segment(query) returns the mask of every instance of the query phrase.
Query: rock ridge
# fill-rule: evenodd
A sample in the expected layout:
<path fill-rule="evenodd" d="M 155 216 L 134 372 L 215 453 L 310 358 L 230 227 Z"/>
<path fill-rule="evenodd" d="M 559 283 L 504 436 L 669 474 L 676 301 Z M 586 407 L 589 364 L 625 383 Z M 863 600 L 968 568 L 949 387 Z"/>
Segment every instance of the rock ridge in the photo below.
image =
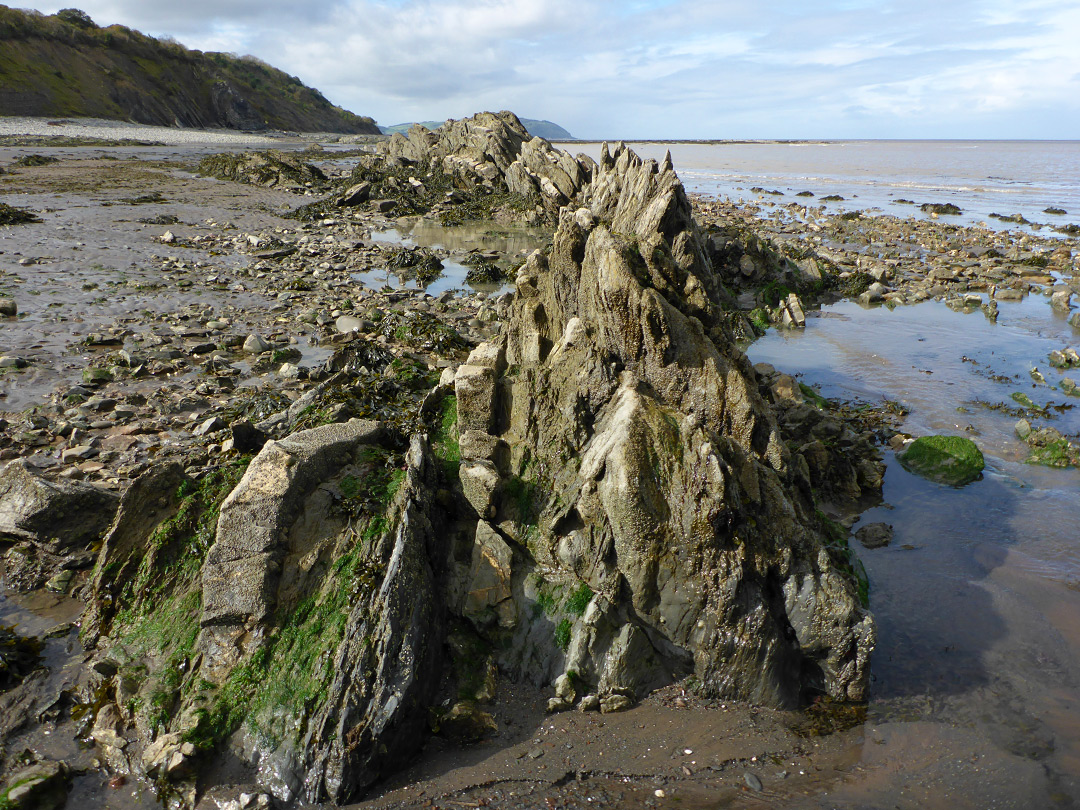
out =
<path fill-rule="evenodd" d="M 550 257 L 535 252 L 521 271 L 506 331 L 494 344 L 479 347 L 457 374 L 461 426 L 486 433 L 469 444 L 482 449 L 499 442 L 510 448 L 505 474 L 482 453 L 469 458 L 463 444 L 462 483 L 476 510 L 509 542 L 516 565 L 510 578 L 516 609 L 501 625 L 514 627 L 518 667 L 544 660 L 548 676 L 571 673 L 592 688 L 629 690 L 638 696 L 676 677 L 694 674 L 708 693 L 789 708 L 816 694 L 847 701 L 865 699 L 875 632 L 872 618 L 862 606 L 847 546 L 830 543 L 815 510 L 805 460 L 787 450 L 746 357 L 716 329 L 719 287 L 707 262 L 680 182 L 669 162 L 643 161 L 623 145 L 605 152 L 592 180 L 581 192 L 582 208 L 562 210 Z M 528 580 L 594 594 L 558 650 L 536 651 Z M 514 498 L 525 481 L 536 496 L 531 504 Z"/>

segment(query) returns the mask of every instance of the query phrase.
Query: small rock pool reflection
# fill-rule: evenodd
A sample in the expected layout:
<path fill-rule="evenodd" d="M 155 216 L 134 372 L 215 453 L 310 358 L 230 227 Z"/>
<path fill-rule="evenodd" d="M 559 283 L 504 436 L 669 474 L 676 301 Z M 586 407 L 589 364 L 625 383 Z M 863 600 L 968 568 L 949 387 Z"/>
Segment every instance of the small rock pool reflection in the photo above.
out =
<path fill-rule="evenodd" d="M 469 269 L 461 260 L 467 252 L 475 250 L 497 252 L 504 257 L 500 262 L 509 279 L 513 279 L 513 272 L 529 253 L 549 243 L 551 236 L 542 229 L 519 225 L 501 225 L 490 222 L 482 222 L 451 226 L 445 226 L 436 221 L 422 218 L 414 221 L 400 221 L 397 227 L 371 233 L 370 237 L 373 242 L 395 245 L 427 247 L 447 252 L 448 256 L 441 256 L 443 271 L 441 276 L 423 288 L 434 297 L 451 289 L 466 288 L 488 293 L 504 292 L 513 288 L 512 284 L 471 284 L 465 281 Z M 353 274 L 354 279 L 369 287 L 416 288 L 418 283 L 408 275 L 400 276 L 392 269 L 384 268 Z"/>
<path fill-rule="evenodd" d="M 1080 342 L 1080 334 L 1040 296 L 1001 304 L 998 323 L 991 323 L 977 308 L 964 315 L 934 301 L 908 307 L 866 309 L 847 301 L 811 314 L 804 332 L 772 330 L 747 349 L 752 362 L 767 362 L 817 388 L 829 399 L 900 402 L 910 410 L 902 429 L 915 436 L 936 433 L 970 436 L 979 445 L 988 463 L 982 479 L 959 489 L 935 484 L 906 473 L 887 449 L 883 504 L 864 513 L 858 525 L 882 521 L 895 526 L 890 546 L 869 551 L 851 541 L 868 572 L 879 637 L 873 660 L 872 697 L 857 764 L 830 794 L 797 806 L 861 807 L 866 806 L 1032 807 L 1071 806 L 1080 798 L 1080 470 L 1026 465 L 1027 448 L 1014 434 L 1016 391 L 1025 393 L 1038 404 L 1064 406 L 1037 420 L 1075 438 L 1080 426 L 1080 400 L 1065 395 L 1057 383 L 1070 373 L 1049 367 L 1047 353 Z M 1030 371 L 1037 366 L 1047 384 L 1034 384 Z"/>

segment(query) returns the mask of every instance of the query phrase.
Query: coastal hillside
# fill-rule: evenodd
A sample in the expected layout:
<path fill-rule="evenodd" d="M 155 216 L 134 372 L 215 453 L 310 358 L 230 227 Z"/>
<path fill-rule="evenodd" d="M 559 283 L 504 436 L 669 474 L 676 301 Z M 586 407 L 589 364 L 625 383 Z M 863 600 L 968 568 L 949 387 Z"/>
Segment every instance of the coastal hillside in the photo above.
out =
<path fill-rule="evenodd" d="M 157 39 L 119 25 L 101 27 L 83 12 L 69 8 L 50 16 L 0 5 L 0 115 L 110 118 L 154 125 L 194 127 L 222 127 L 245 130 L 277 129 L 378 135 L 380 130 L 371 118 L 359 116 L 330 103 L 319 91 L 304 85 L 300 80 L 254 58 L 191 50 L 172 40 Z"/>
<path fill-rule="evenodd" d="M 564 128 L 550 121 L 524 118 L 519 118 L 520 122 L 531 136 L 544 138 L 548 140 L 575 140 L 574 136 Z M 382 133 L 388 135 L 399 133 L 405 136 L 414 122 L 408 122 L 389 126 L 379 126 Z M 422 126 L 433 131 L 443 125 L 443 121 L 424 121 L 418 123 Z"/>

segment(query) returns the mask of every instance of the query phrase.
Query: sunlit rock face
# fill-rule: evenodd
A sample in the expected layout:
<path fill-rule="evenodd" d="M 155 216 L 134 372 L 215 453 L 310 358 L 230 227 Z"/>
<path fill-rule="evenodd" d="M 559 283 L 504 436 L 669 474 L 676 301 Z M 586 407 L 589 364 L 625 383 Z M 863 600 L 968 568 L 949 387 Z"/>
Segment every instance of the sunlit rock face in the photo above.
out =
<path fill-rule="evenodd" d="M 463 445 L 462 478 L 481 523 L 472 570 L 477 587 L 466 591 L 465 610 L 488 635 L 505 637 L 503 666 L 541 683 L 567 672 L 588 692 L 641 695 L 677 677 L 693 674 L 708 693 L 788 708 L 815 694 L 857 700 L 865 698 L 875 631 L 872 617 L 863 609 L 846 547 L 830 545 L 816 516 L 804 459 L 787 451 L 746 357 L 727 339 L 720 308 L 722 292 L 704 255 L 681 184 L 669 163 L 644 162 L 622 145 L 602 162 L 579 195 L 580 208 L 563 208 L 550 257 L 534 253 L 519 273 L 512 315 L 499 341 L 478 348 L 457 375 L 461 425 L 470 431 Z"/>

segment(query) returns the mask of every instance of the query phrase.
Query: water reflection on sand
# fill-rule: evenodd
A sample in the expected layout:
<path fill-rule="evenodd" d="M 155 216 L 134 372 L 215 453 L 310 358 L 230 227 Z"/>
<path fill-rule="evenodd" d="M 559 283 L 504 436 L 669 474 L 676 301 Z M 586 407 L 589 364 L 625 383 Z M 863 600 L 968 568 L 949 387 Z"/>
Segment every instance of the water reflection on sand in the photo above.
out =
<path fill-rule="evenodd" d="M 842 302 L 809 320 L 805 333 L 772 331 L 749 349 L 750 356 L 822 387 L 825 396 L 872 401 L 898 400 L 911 410 L 903 429 L 913 434 L 948 433 L 972 436 L 987 457 L 985 478 L 958 490 L 911 476 L 888 454 L 883 504 L 863 514 L 861 523 L 884 521 L 895 527 L 891 546 L 873 551 L 856 548 L 871 578 L 871 606 L 878 620 L 879 640 L 873 661 L 873 697 L 858 764 L 830 794 L 797 806 L 1018 806 L 1047 806 L 1080 798 L 1080 469 L 1058 470 L 1024 464 L 1026 449 L 1013 433 L 1014 416 L 987 406 L 1011 403 L 1010 393 L 1024 390 L 1037 402 L 1069 405 L 1076 402 L 1048 385 L 1033 386 L 1028 370 L 1039 365 L 1052 386 L 1063 374 L 1046 367 L 1047 352 L 1076 342 L 1074 333 L 1039 297 L 1003 306 L 997 325 L 977 313 L 962 316 L 935 302 L 890 310 L 869 310 Z M 1066 409 L 1051 423 L 1066 435 L 1080 433 L 1080 408 Z"/>

